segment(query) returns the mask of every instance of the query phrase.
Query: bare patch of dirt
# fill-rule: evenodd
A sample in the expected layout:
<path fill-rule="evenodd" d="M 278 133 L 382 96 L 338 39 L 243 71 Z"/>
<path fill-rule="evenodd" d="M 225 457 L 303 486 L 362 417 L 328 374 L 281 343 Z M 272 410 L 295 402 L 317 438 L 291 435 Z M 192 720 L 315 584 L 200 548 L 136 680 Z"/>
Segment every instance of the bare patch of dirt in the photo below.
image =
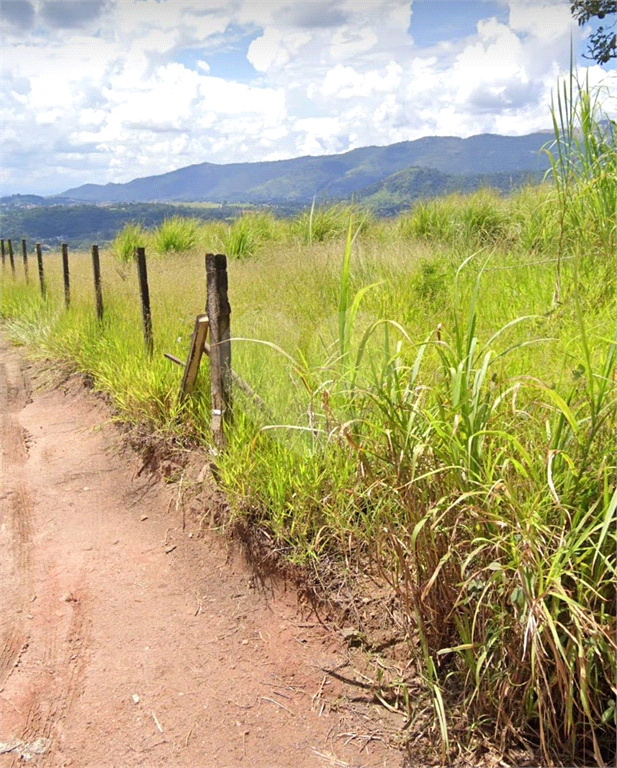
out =
<path fill-rule="evenodd" d="M 2 460 L 0 495 L 0 576 L 2 587 L 0 678 L 0 766 L 93 766 L 397 766 L 404 760 L 395 743 L 405 719 L 399 713 L 375 705 L 370 686 L 354 671 L 349 639 L 327 630 L 314 616 L 300 610 L 295 590 L 273 583 L 262 590 L 244 561 L 207 530 L 209 514 L 186 514 L 176 485 L 166 484 L 144 467 L 144 459 L 125 449 L 104 403 L 78 386 L 44 388 L 36 370 L 28 367 L 19 351 L 5 346 L 0 351 L 0 389 Z"/>

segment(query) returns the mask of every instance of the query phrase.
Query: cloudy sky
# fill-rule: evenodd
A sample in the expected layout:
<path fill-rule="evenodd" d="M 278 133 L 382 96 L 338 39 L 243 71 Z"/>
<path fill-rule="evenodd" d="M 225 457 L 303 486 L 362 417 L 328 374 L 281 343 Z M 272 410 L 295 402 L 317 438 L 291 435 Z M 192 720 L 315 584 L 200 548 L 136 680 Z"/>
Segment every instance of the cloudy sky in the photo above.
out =
<path fill-rule="evenodd" d="M 571 41 L 582 73 L 586 68 L 593 83 L 616 78 L 615 68 L 603 69 L 580 57 L 591 29 L 580 29 L 571 17 L 568 0 L 219 0 L 0 0 L 2 64 L 1 81 L 2 136 L 1 193 L 53 194 L 82 183 L 122 182 L 204 161 L 219 163 L 252 161 L 339 152 L 371 144 L 383 145 L 430 135 L 467 136 L 484 132 L 518 135 L 550 127 L 549 101 L 558 76 L 568 69 Z"/>

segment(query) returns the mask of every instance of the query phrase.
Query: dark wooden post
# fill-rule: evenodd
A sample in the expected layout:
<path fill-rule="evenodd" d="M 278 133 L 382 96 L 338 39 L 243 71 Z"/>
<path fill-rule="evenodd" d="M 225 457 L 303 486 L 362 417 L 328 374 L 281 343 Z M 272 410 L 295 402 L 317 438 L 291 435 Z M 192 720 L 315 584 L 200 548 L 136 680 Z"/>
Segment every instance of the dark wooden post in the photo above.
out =
<path fill-rule="evenodd" d="M 63 270 L 65 305 L 67 309 L 70 307 L 70 280 L 69 271 L 68 248 L 68 244 L 64 243 L 61 246 L 62 254 Z"/>
<path fill-rule="evenodd" d="M 231 311 L 228 299 L 228 284 L 226 255 L 221 254 L 206 254 L 207 296 L 206 310 L 208 315 L 211 344 L 210 351 L 211 402 L 212 408 L 211 427 L 215 444 L 221 448 L 225 448 L 225 438 L 223 430 L 223 424 L 230 421 L 232 416 L 232 388 L 230 326 L 230 315 Z"/>
<path fill-rule="evenodd" d="M 44 276 L 44 272 L 42 254 L 41 243 L 36 243 L 36 252 L 38 268 L 41 295 L 44 299 L 46 295 L 46 288 Z"/>
<path fill-rule="evenodd" d="M 2 264 L 4 267 L 5 263 L 5 243 L 4 239 L 0 239 L 0 247 Z"/>
<path fill-rule="evenodd" d="M 27 242 L 25 238 L 21 240 L 23 262 L 24 268 L 24 272 L 26 283 L 30 282 L 29 281 L 28 257 L 27 252 Z"/>
<path fill-rule="evenodd" d="M 12 245 L 12 240 L 8 238 L 8 247 L 9 259 L 12 272 L 13 278 L 15 278 L 15 267 L 13 250 Z"/>
<path fill-rule="evenodd" d="M 100 270 L 99 250 L 98 245 L 92 245 L 92 256 L 93 274 L 97 316 L 100 322 L 101 321 L 104 313 L 102 293 Z"/>
<path fill-rule="evenodd" d="M 152 323 L 148 282 L 145 249 L 144 247 L 139 247 L 135 249 L 135 254 L 137 262 L 142 308 L 144 342 L 149 355 L 153 355 L 153 342 Z"/>

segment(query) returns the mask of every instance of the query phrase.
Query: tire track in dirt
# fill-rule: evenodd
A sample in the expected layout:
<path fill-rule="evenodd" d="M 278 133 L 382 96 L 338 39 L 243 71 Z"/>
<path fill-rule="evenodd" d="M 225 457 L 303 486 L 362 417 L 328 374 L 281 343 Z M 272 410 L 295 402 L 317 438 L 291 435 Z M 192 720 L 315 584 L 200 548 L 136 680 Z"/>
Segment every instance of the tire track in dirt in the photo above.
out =
<path fill-rule="evenodd" d="M 34 594 L 37 580 L 33 571 L 32 553 L 35 531 L 33 492 L 28 479 L 28 459 L 33 438 L 20 422 L 20 415 L 32 399 L 29 377 L 17 357 L 4 355 L 0 365 L 0 404 L 1 474 L 0 479 L 1 525 L 4 542 L 3 551 L 5 607 L 2 624 L 2 649 L 0 653 L 0 691 L 3 691 L 11 676 L 21 665 L 25 672 L 14 687 L 19 693 L 12 706 L 14 713 L 22 714 L 21 727 L 10 735 L 27 744 L 42 738 L 52 744 L 57 741 L 59 724 L 67 717 L 79 694 L 86 663 L 88 624 L 85 608 L 86 592 L 77 586 L 69 593 L 62 595 L 62 586 L 57 576 L 58 564 L 52 556 L 37 564 L 39 572 L 38 594 Z M 10 766 L 21 766 L 22 756 L 18 752 L 5 756 Z M 37 765 L 46 765 L 49 755 L 38 755 Z M 55 452 L 48 446 L 45 450 L 44 461 Z M 61 604 L 69 611 L 60 611 L 56 609 Z M 35 605 L 39 615 L 34 618 Z M 30 647 L 30 656 L 25 656 Z"/>
<path fill-rule="evenodd" d="M 24 587 L 29 580 L 28 576 L 30 572 L 30 545 L 32 540 L 33 526 L 33 504 L 30 490 L 25 482 L 20 481 L 15 492 L 10 494 L 11 510 L 10 522 L 12 530 L 12 540 L 14 561 L 20 573 L 24 574 Z"/>
<path fill-rule="evenodd" d="M 66 632 L 62 626 L 51 626 L 46 633 L 42 664 L 45 674 L 31 684 L 26 696 L 29 706 L 24 726 L 18 735 L 21 742 L 30 743 L 42 738 L 48 740 L 50 745 L 57 745 L 61 739 L 63 722 L 69 717 L 72 709 L 83 688 L 83 682 L 87 661 L 87 651 L 89 640 L 89 631 L 85 594 L 71 594 L 59 599 L 70 606 L 70 618 Z M 60 755 L 57 748 L 53 754 L 45 753 L 38 758 L 37 766 L 56 765 Z M 11 768 L 17 768 L 22 764 L 19 755 L 14 755 L 10 764 Z M 54 601 L 59 600 L 57 590 L 53 589 Z"/>
<path fill-rule="evenodd" d="M 28 377 L 18 362 L 12 359 L 0 363 L 0 525 L 2 536 L 10 539 L 7 555 L 0 566 L 4 594 L 5 614 L 7 618 L 1 634 L 2 650 L 0 656 L 0 690 L 16 667 L 19 659 L 28 647 L 28 634 L 26 630 L 24 615 L 31 585 L 30 550 L 33 526 L 33 507 L 31 494 L 24 473 L 28 453 L 27 434 L 18 421 L 18 414 L 30 400 L 31 389 Z"/>
<path fill-rule="evenodd" d="M 21 655 L 26 651 L 28 646 L 26 633 L 22 631 L 20 627 L 15 624 L 11 624 L 2 636 L 2 647 L 0 655 L 0 690 L 12 671 L 19 663 Z"/>
<path fill-rule="evenodd" d="M 69 604 L 71 613 L 68 630 L 62 642 L 62 657 L 57 663 L 57 668 L 64 670 L 63 678 L 54 680 L 55 684 L 53 703 L 45 727 L 52 742 L 57 745 L 62 741 L 63 723 L 67 721 L 76 702 L 83 689 L 90 642 L 90 624 L 88 618 L 88 600 L 84 590 L 63 597 L 63 601 Z M 47 760 L 43 760 L 40 764 L 47 764 L 49 756 Z M 29 734 L 31 739 L 35 734 Z"/>

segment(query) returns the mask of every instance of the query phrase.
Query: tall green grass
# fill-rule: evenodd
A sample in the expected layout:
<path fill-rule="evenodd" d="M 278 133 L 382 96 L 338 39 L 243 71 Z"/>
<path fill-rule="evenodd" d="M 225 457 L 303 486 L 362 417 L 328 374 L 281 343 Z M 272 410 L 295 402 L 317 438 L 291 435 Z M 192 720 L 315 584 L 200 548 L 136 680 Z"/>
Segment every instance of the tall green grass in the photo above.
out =
<path fill-rule="evenodd" d="M 617 219 L 617 173 L 616 126 L 603 109 L 604 102 L 612 97 L 605 87 L 590 89 L 588 78 L 582 83 L 572 66 L 569 77 L 562 81 L 551 104 L 555 141 L 546 151 L 551 164 L 557 207 L 559 211 L 559 226 L 554 299 L 554 305 L 559 303 L 562 293 L 561 270 L 563 255 L 574 250 L 580 255 L 584 254 L 585 268 L 593 270 L 602 269 L 601 275 L 597 275 L 604 289 L 613 292 L 615 284 L 615 270 L 598 260 L 596 255 L 615 250 Z M 583 242 L 580 236 L 584 231 L 585 235 Z"/>
<path fill-rule="evenodd" d="M 197 245 L 199 236 L 200 224 L 199 220 L 174 216 L 163 221 L 161 225 L 155 229 L 151 236 L 151 244 L 155 252 L 161 254 L 165 254 L 173 252 L 178 253 L 190 251 Z"/>
<path fill-rule="evenodd" d="M 356 206 L 339 204 L 329 205 L 317 205 L 314 200 L 309 210 L 299 215 L 293 225 L 294 232 L 304 244 L 310 244 L 323 242 L 343 236 L 347 230 L 350 217 L 356 216 L 359 220 L 360 231 L 366 232 L 370 224 L 370 217 L 367 211 L 360 212 Z"/>
<path fill-rule="evenodd" d="M 136 223 L 127 223 L 124 227 L 116 236 L 112 242 L 111 247 L 113 252 L 118 259 L 123 262 L 130 262 L 133 258 L 136 247 L 145 247 L 148 241 L 148 234 L 140 224 Z"/>

